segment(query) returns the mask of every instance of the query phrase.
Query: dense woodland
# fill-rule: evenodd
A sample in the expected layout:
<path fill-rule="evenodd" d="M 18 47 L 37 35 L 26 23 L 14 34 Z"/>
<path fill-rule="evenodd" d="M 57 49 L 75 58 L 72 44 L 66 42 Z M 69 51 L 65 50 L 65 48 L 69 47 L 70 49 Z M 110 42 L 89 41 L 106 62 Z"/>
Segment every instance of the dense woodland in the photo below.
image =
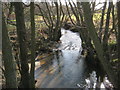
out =
<path fill-rule="evenodd" d="M 120 88 L 120 32 L 120 2 L 115 3 L 115 4 L 110 0 L 111 2 L 103 2 L 96 4 L 96 2 L 67 2 L 64 4 L 60 2 L 62 1 L 56 2 L 32 2 L 28 3 L 16 2 L 2 3 L 2 60 L 3 66 L 1 66 L 2 71 L 3 87 L 6 88 L 35 88 L 36 81 L 34 77 L 35 65 L 35 59 L 39 53 L 43 53 L 52 52 L 52 48 L 53 48 L 55 44 L 60 42 L 61 32 L 61 28 L 69 29 L 74 32 L 79 32 L 80 35 L 82 40 L 83 54 L 86 52 L 87 53 L 86 58 L 86 60 L 91 60 L 92 64 L 98 66 L 98 62 L 104 70 L 110 80 L 115 88 Z M 102 6 L 98 9 L 96 8 L 98 4 L 102 4 Z"/>

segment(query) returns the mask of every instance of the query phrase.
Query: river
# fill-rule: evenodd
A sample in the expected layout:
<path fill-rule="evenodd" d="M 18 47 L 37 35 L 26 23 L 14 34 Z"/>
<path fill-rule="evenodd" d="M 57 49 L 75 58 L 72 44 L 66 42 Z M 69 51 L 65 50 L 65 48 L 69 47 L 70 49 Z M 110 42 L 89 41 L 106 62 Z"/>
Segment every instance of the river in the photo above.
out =
<path fill-rule="evenodd" d="M 60 39 L 61 41 L 60 47 L 59 45 L 57 52 L 56 50 L 52 50 L 54 51 L 54 54 L 49 54 L 48 57 L 42 60 L 36 62 L 35 78 L 37 81 L 36 86 L 39 88 L 79 88 L 86 87 L 87 83 L 89 83 L 90 75 L 95 74 L 94 76 L 95 80 L 92 81 L 95 82 L 96 82 L 96 73 L 95 71 L 89 71 L 89 68 L 91 67 L 88 67 L 83 56 L 81 56 L 82 46 L 81 47 L 82 42 L 78 33 L 75 33 L 69 30 L 66 30 L 62 28 L 61 31 L 61 33 L 62 35 Z"/>

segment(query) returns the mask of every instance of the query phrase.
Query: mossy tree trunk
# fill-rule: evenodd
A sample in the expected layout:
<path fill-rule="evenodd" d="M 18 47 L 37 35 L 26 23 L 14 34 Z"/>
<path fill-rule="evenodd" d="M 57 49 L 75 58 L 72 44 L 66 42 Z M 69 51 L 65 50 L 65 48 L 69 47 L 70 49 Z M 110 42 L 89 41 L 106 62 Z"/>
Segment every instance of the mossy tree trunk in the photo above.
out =
<path fill-rule="evenodd" d="M 119 84 L 118 82 L 118 88 L 120 88 L 120 1 L 118 2 L 117 3 L 117 10 L 118 22 L 118 40 L 117 38 L 118 42 L 117 40 L 118 50 L 118 78 L 119 82 L 118 80 Z"/>
<path fill-rule="evenodd" d="M 6 84 L 6 88 L 17 88 L 17 84 L 16 71 L 16 66 L 15 62 L 13 58 L 12 52 L 12 48 L 10 44 L 10 41 L 8 36 L 8 32 L 5 21 L 4 17 L 2 17 L 2 37 L 3 35 L 2 40 L 2 49 L 3 57 L 2 57 L 5 69 L 5 74 Z"/>
<path fill-rule="evenodd" d="M 111 66 L 109 62 L 108 63 L 108 59 L 107 61 L 104 57 L 102 44 L 101 44 L 97 34 L 96 31 L 95 27 L 93 23 L 91 12 L 90 8 L 90 4 L 87 2 L 82 2 L 83 12 L 84 10 L 84 16 L 87 28 L 89 31 L 90 38 L 93 40 L 93 43 L 95 47 L 98 57 L 102 65 L 108 76 L 110 80 L 116 88 L 117 86 L 117 82 L 118 84 L 117 80 L 118 82 L 117 77 L 113 71 Z"/>

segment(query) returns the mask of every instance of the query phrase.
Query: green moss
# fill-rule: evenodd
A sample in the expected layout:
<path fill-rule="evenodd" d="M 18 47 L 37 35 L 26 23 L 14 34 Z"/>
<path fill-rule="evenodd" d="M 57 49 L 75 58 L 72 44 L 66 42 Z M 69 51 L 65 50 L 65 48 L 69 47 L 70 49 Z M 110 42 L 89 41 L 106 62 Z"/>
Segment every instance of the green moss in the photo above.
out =
<path fill-rule="evenodd" d="M 118 58 L 116 59 L 111 60 L 114 62 L 116 62 L 118 61 Z"/>

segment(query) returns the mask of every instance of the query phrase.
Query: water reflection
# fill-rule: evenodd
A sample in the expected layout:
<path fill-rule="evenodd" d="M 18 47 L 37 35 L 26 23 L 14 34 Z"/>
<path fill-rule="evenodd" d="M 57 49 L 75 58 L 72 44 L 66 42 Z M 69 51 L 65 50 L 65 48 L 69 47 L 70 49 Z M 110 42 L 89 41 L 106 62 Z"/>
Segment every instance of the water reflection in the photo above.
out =
<path fill-rule="evenodd" d="M 61 42 L 60 47 L 59 45 L 58 49 L 54 50 L 53 54 L 43 55 L 43 57 L 41 55 L 40 58 L 41 58 L 45 57 L 44 59 L 40 59 L 37 61 L 36 62 L 35 79 L 37 79 L 37 83 L 36 83 L 38 88 L 80 88 L 87 88 L 92 87 L 92 88 L 96 87 L 98 83 L 97 84 L 98 80 L 99 82 L 98 77 L 101 76 L 100 73 L 103 72 L 102 69 L 98 68 L 91 68 L 91 65 L 87 64 L 87 63 L 84 58 L 85 57 L 81 57 L 81 54 L 80 56 L 82 49 L 81 44 L 81 40 L 78 34 L 79 33 L 74 33 L 68 30 L 61 29 L 62 37 L 60 38 Z M 103 74 L 102 74 L 103 76 L 105 75 Z M 99 73 L 99 69 L 100 71 Z M 102 83 L 101 85 L 103 85 Z"/>
<path fill-rule="evenodd" d="M 76 84 L 79 83 L 85 83 L 84 79 L 86 78 L 84 74 L 86 72 L 84 71 L 86 67 L 83 59 L 78 56 L 80 56 L 81 44 L 81 40 L 78 34 L 76 33 L 70 32 L 72 31 L 62 29 L 62 37 L 60 38 L 61 42 L 60 47 L 59 46 L 58 50 L 55 50 L 53 55 L 50 56 L 52 57 L 48 57 L 45 59 L 43 59 L 39 61 L 40 65 L 38 64 L 36 64 L 37 67 L 35 71 L 35 77 L 37 80 L 37 86 L 43 88 L 48 88 L 46 87 L 53 88 L 71 88 L 75 87 L 77 88 Z"/>

